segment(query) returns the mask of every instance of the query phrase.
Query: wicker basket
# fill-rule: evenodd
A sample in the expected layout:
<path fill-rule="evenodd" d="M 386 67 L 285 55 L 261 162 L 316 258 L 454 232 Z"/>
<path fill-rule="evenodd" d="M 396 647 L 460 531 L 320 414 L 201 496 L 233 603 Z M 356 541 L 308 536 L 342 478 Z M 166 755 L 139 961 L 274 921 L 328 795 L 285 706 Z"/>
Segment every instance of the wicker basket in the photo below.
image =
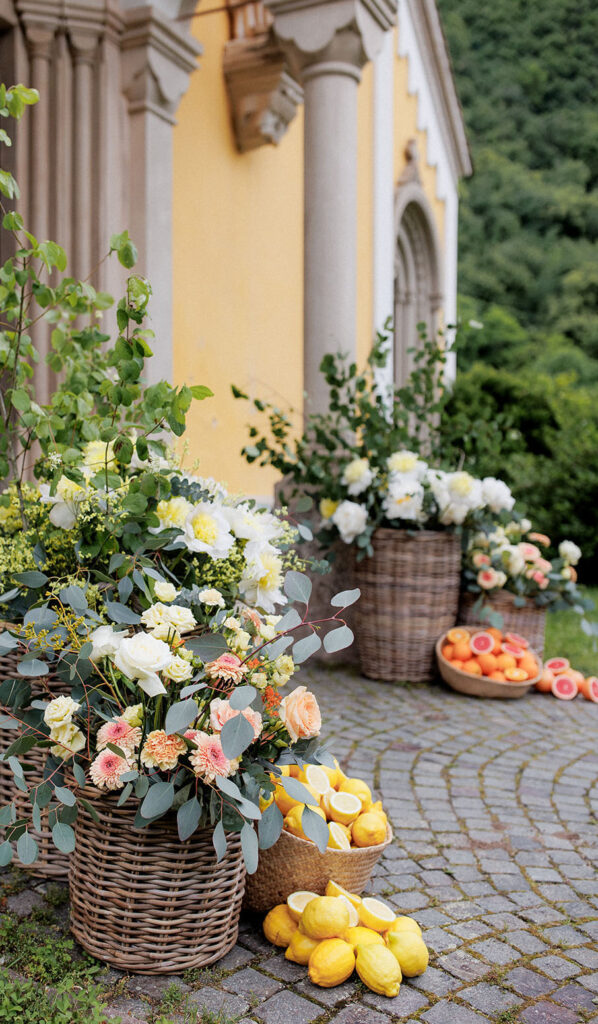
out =
<path fill-rule="evenodd" d="M 313 843 L 283 831 L 274 846 L 260 853 L 258 868 L 255 874 L 247 877 L 244 907 L 255 912 L 265 913 L 274 906 L 285 901 L 292 892 L 303 889 L 323 895 L 329 881 L 333 880 L 351 892 L 360 894 L 369 882 L 374 866 L 393 838 L 392 831 L 388 825 L 386 840 L 381 844 L 372 847 L 342 851 L 329 849 L 322 855 Z"/>
<path fill-rule="evenodd" d="M 68 857 L 55 848 L 47 822 L 47 811 L 42 811 L 42 831 L 29 828 L 29 832 L 38 844 L 39 856 L 33 865 L 23 869 L 36 876 L 65 879 L 68 875 Z M 31 817 L 31 804 L 27 795 L 16 788 L 12 769 L 1 759 L 19 734 L 17 730 L 2 729 L 0 733 L 0 806 L 4 806 L 14 801 L 17 817 Z M 70 693 L 68 685 L 61 681 L 55 673 L 51 672 L 43 678 L 43 683 L 38 679 L 31 679 L 32 697 L 39 699 L 49 696 L 49 691 L 53 697 Z M 35 748 L 28 752 L 24 761 L 34 767 L 26 772 L 27 785 L 33 785 L 42 780 L 47 751 Z M 17 669 L 19 658 L 13 653 L 0 655 L 0 680 L 11 678 L 20 678 Z M 17 863 L 16 843 L 14 857 Z"/>
<path fill-rule="evenodd" d="M 497 699 L 512 699 L 524 696 L 529 690 L 541 678 L 541 668 L 535 678 L 519 683 L 505 682 L 467 673 L 454 667 L 442 654 L 442 648 L 446 642 L 446 633 L 437 641 L 436 652 L 440 674 L 443 679 L 453 690 L 469 696 Z M 541 666 L 541 659 L 535 650 L 530 648 Z"/>
<path fill-rule="evenodd" d="M 179 840 L 174 816 L 168 816 L 143 829 L 133 829 L 134 799 L 118 809 L 118 794 L 104 795 L 91 786 L 80 792 L 92 805 L 100 818 L 97 823 L 81 804 L 76 824 L 76 848 L 70 866 L 71 926 L 75 938 L 90 954 L 120 970 L 143 974 L 168 974 L 206 965 L 219 959 L 235 944 L 244 888 L 245 871 L 239 834 L 228 834 L 228 852 L 217 865 L 211 829 L 200 830 L 182 844 Z"/>
<path fill-rule="evenodd" d="M 544 608 L 539 607 L 531 600 L 527 599 L 525 606 L 517 607 L 514 603 L 514 595 L 504 591 L 498 591 L 491 599 L 487 599 L 486 604 L 492 611 L 500 614 L 503 619 L 503 632 L 512 631 L 524 636 L 537 654 L 542 658 L 544 649 L 546 612 Z M 477 625 L 484 626 L 484 621 L 480 616 L 479 612 L 474 612 L 474 606 L 479 600 L 479 595 L 462 592 L 459 609 L 459 621 L 464 625 Z"/>
<path fill-rule="evenodd" d="M 434 648 L 437 638 L 454 624 L 457 617 L 460 577 L 461 552 L 459 538 L 451 532 L 420 531 L 414 534 L 404 530 L 380 528 L 373 534 L 374 555 L 355 564 L 355 581 L 361 592 L 361 599 L 356 605 L 356 636 L 362 671 L 368 677 L 385 681 L 408 680 L 413 682 L 431 680 L 435 674 Z"/>

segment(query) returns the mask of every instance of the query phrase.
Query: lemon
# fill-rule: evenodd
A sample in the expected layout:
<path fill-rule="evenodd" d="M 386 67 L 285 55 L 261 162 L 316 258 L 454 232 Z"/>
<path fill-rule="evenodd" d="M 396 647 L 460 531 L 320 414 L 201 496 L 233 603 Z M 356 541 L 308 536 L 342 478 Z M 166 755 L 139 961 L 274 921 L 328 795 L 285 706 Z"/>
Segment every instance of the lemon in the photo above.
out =
<path fill-rule="evenodd" d="M 350 944 L 339 938 L 332 938 L 320 942 L 310 957 L 308 970 L 310 979 L 313 983 L 321 987 L 333 987 L 342 983 L 350 977 L 355 967 L 355 957 L 353 948 Z"/>
<path fill-rule="evenodd" d="M 312 899 L 316 898 L 318 894 L 310 891 L 301 890 L 290 894 L 287 898 L 287 907 L 292 918 L 298 923 L 305 907 Z"/>
<path fill-rule="evenodd" d="M 264 934 L 267 940 L 276 946 L 287 947 L 290 943 L 293 935 L 297 929 L 297 923 L 292 917 L 286 904 L 281 904 L 274 907 L 267 915 L 263 923 L 263 928 Z"/>
<path fill-rule="evenodd" d="M 355 906 L 354 907 L 359 908 L 362 901 L 360 896 L 350 892 L 331 879 L 327 884 L 325 892 L 325 896 L 342 896 Z"/>
<path fill-rule="evenodd" d="M 386 946 L 372 943 L 358 945 L 356 951 L 356 969 L 361 980 L 370 990 L 387 997 L 393 997 L 398 994 L 402 978 L 401 969 L 396 959 Z"/>
<path fill-rule="evenodd" d="M 354 844 L 358 847 L 368 847 L 378 845 L 384 842 L 386 838 L 386 825 L 379 814 L 368 812 L 360 815 L 353 824 L 352 829 L 352 836 Z"/>
<path fill-rule="evenodd" d="M 283 816 L 287 815 L 294 806 L 304 807 L 303 801 L 299 801 L 294 799 L 287 794 L 280 781 L 276 786 L 274 797 L 277 804 Z M 305 788 L 309 791 L 313 799 L 309 806 L 319 807 L 320 801 L 319 795 L 308 784 L 304 784 Z"/>
<path fill-rule="evenodd" d="M 348 909 L 349 913 L 349 928 L 359 926 L 359 914 L 358 909 L 343 895 L 339 895 L 341 896 L 336 897 L 344 902 Z"/>
<path fill-rule="evenodd" d="M 375 801 L 370 809 L 369 813 L 377 814 L 382 820 L 386 826 L 388 822 L 388 818 L 383 808 L 381 801 Z"/>
<path fill-rule="evenodd" d="M 328 824 L 329 834 L 328 847 L 332 849 L 343 850 L 350 850 L 351 846 L 351 842 L 345 827 L 336 822 L 332 821 Z"/>
<path fill-rule="evenodd" d="M 294 835 L 307 840 L 311 842 L 305 834 L 302 825 L 302 817 L 304 808 L 304 804 L 298 804 L 292 807 L 283 821 L 283 826 L 286 831 Z M 326 821 L 326 817 L 320 806 L 311 806 L 310 809 L 321 817 Z"/>
<path fill-rule="evenodd" d="M 262 813 L 267 807 L 271 805 L 274 800 L 274 792 L 267 798 L 263 796 L 260 796 L 259 801 L 259 808 Z"/>
<path fill-rule="evenodd" d="M 415 933 L 420 936 L 422 935 L 421 929 L 417 922 L 411 917 L 401 915 L 397 917 L 385 934 L 385 939 L 388 940 L 388 935 L 394 932 L 410 931 Z"/>
<path fill-rule="evenodd" d="M 340 782 L 339 771 L 338 767 L 331 768 L 326 765 L 320 765 L 321 770 L 325 773 L 327 777 L 329 782 L 330 788 L 336 788 Z M 335 758 L 335 765 L 339 764 L 337 763 Z"/>
<path fill-rule="evenodd" d="M 359 907 L 360 923 L 364 926 L 379 932 L 387 931 L 395 919 L 395 915 L 394 911 L 380 900 L 372 897 L 363 897 L 360 908 Z"/>
<path fill-rule="evenodd" d="M 312 938 L 320 940 L 338 937 L 349 927 L 350 916 L 346 903 L 337 898 L 324 896 L 310 901 L 303 912 L 301 922 L 304 932 Z"/>
<path fill-rule="evenodd" d="M 318 945 L 318 940 L 315 940 L 302 933 L 298 928 L 293 935 L 290 943 L 286 950 L 285 955 L 286 959 L 302 965 L 307 965 L 311 955 Z"/>
<path fill-rule="evenodd" d="M 341 784 L 347 777 L 346 775 L 340 767 L 338 760 L 334 756 L 334 764 L 337 772 L 337 776 L 335 784 L 335 788 L 338 789 Z"/>
<path fill-rule="evenodd" d="M 368 812 L 372 805 L 372 798 L 371 791 L 367 784 L 361 779 L 348 777 L 344 779 L 339 786 L 339 793 L 348 793 L 359 797 L 361 804 L 361 808 L 362 812 Z"/>
<path fill-rule="evenodd" d="M 361 926 L 349 927 L 342 936 L 344 940 L 350 943 L 355 950 L 358 945 L 365 945 L 372 944 L 383 945 L 384 941 L 381 934 L 372 930 Z"/>
<path fill-rule="evenodd" d="M 388 948 L 399 964 L 403 976 L 411 978 L 423 974 L 427 968 L 429 960 L 429 953 L 424 941 L 420 936 L 411 931 L 404 931 L 400 932 L 390 932 L 388 940 Z"/>
<path fill-rule="evenodd" d="M 352 794 L 337 792 L 333 790 L 325 794 L 322 800 L 322 804 L 327 815 L 328 819 L 345 825 L 350 825 L 358 816 L 361 812 L 361 803 L 360 798 Z"/>
<path fill-rule="evenodd" d="M 321 796 L 327 792 L 332 788 L 327 774 L 320 765 L 307 764 L 304 770 L 299 777 L 299 781 L 306 783 Z"/>
<path fill-rule="evenodd" d="M 282 777 L 289 777 L 291 773 L 289 764 L 284 764 L 282 765 L 278 765 L 279 770 Z M 275 774 L 271 774 L 271 778 L 275 783 L 277 781 L 277 777 Z"/>

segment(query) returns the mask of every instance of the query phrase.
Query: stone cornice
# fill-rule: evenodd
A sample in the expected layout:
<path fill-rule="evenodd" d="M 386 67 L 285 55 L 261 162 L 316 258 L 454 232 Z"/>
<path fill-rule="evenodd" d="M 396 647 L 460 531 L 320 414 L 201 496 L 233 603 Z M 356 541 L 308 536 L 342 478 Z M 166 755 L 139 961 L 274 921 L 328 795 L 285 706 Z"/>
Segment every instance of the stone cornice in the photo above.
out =
<path fill-rule="evenodd" d="M 123 84 L 131 113 L 150 111 L 170 123 L 175 124 L 175 113 L 181 98 L 188 86 L 189 75 L 197 68 L 197 58 L 202 52 L 202 46 L 185 30 L 180 29 L 152 6 L 130 8 L 124 12 L 126 27 L 121 40 L 121 48 L 123 60 Z"/>
<path fill-rule="evenodd" d="M 90 36 L 96 39 L 106 34 L 116 39 L 122 30 L 124 23 L 118 4 L 113 0 L 100 0 L 96 2 L 85 3 L 74 0 L 63 0 L 59 4 L 53 0 L 17 0 L 15 6 L 20 20 L 28 36 L 38 27 L 51 26 L 53 31 L 61 30 L 66 32 L 80 35 L 82 41 L 85 36 Z"/>
<path fill-rule="evenodd" d="M 281 44 L 294 52 L 294 64 L 304 66 L 321 58 L 325 60 L 344 60 L 359 67 L 376 56 L 382 44 L 384 34 L 396 21 L 397 0 L 264 0 L 266 6 L 275 18 L 274 31 Z M 329 54 L 331 48 L 336 52 Z"/>

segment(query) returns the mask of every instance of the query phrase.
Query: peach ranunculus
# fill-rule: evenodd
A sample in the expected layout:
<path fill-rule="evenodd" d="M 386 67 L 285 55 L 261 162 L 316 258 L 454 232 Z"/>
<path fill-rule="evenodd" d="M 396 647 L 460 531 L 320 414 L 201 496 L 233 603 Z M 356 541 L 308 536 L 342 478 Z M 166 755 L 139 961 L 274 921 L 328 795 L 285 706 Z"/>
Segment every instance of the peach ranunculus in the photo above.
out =
<path fill-rule="evenodd" d="M 472 560 L 474 567 L 479 569 L 483 567 L 491 564 L 491 560 L 489 556 L 483 552 L 477 551 L 472 555 Z"/>
<path fill-rule="evenodd" d="M 528 533 L 528 539 L 531 541 L 544 546 L 549 546 L 551 542 L 549 537 L 544 534 L 536 532 Z"/>
<path fill-rule="evenodd" d="M 546 559 L 541 558 L 536 561 L 535 565 L 535 569 L 545 574 L 550 572 L 552 569 L 552 563 Z"/>
<path fill-rule="evenodd" d="M 525 542 L 522 542 L 517 545 L 526 562 L 535 562 L 541 557 L 541 553 L 539 549 L 536 545 Z"/>
<path fill-rule="evenodd" d="M 262 717 L 257 711 L 247 708 L 241 712 L 232 708 L 229 700 L 225 700 L 218 698 L 211 702 L 210 717 L 210 723 L 214 732 L 220 732 L 226 722 L 242 713 L 254 730 L 254 738 L 257 739 L 262 731 L 263 724 Z"/>
<path fill-rule="evenodd" d="M 246 672 L 246 668 L 237 655 L 231 652 L 228 652 L 223 654 L 215 660 L 205 665 L 205 671 L 208 677 L 212 679 L 220 679 L 236 683 L 240 682 Z"/>
<path fill-rule="evenodd" d="M 480 570 L 476 579 L 479 586 L 484 590 L 489 590 L 501 587 L 506 581 L 506 577 L 504 573 L 498 571 L 491 567 L 491 568 Z"/>
<path fill-rule="evenodd" d="M 279 716 L 294 743 L 299 739 L 308 739 L 319 735 L 321 727 L 321 716 L 318 704 L 314 695 L 303 686 L 298 686 L 282 700 L 279 709 Z"/>
<path fill-rule="evenodd" d="M 543 590 L 547 588 L 549 581 L 547 577 L 541 571 L 537 570 L 533 572 L 533 573 L 531 578 L 535 581 L 540 589 Z"/>

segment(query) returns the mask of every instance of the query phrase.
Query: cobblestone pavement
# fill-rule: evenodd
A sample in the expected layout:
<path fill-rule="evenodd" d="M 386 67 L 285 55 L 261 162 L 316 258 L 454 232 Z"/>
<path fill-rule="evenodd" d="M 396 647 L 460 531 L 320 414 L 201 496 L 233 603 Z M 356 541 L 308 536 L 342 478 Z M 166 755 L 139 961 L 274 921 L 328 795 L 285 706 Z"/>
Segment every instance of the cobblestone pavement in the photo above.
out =
<path fill-rule="evenodd" d="M 244 1024 L 390 1024 L 483 1024 L 485 1020 L 513 1024 L 569 1024 L 598 1021 L 598 707 L 580 699 L 567 703 L 536 694 L 515 702 L 485 701 L 460 697 L 439 686 L 395 687 L 363 680 L 354 670 L 317 670 L 304 675 L 320 700 L 330 749 L 339 756 L 346 771 L 368 780 L 382 797 L 394 827 L 396 839 L 375 871 L 370 890 L 419 921 L 431 953 L 431 965 L 423 977 L 404 982 L 396 999 L 376 996 L 355 981 L 327 991 L 310 985 L 306 969 L 290 963 L 262 938 L 259 921 L 243 918 L 238 945 L 214 968 L 178 979 L 130 977 L 109 971 L 111 1013 L 127 1024 L 155 1021 L 240 1021 Z M 28 914 L 40 896 L 26 890 L 7 899 L 9 910 Z"/>

